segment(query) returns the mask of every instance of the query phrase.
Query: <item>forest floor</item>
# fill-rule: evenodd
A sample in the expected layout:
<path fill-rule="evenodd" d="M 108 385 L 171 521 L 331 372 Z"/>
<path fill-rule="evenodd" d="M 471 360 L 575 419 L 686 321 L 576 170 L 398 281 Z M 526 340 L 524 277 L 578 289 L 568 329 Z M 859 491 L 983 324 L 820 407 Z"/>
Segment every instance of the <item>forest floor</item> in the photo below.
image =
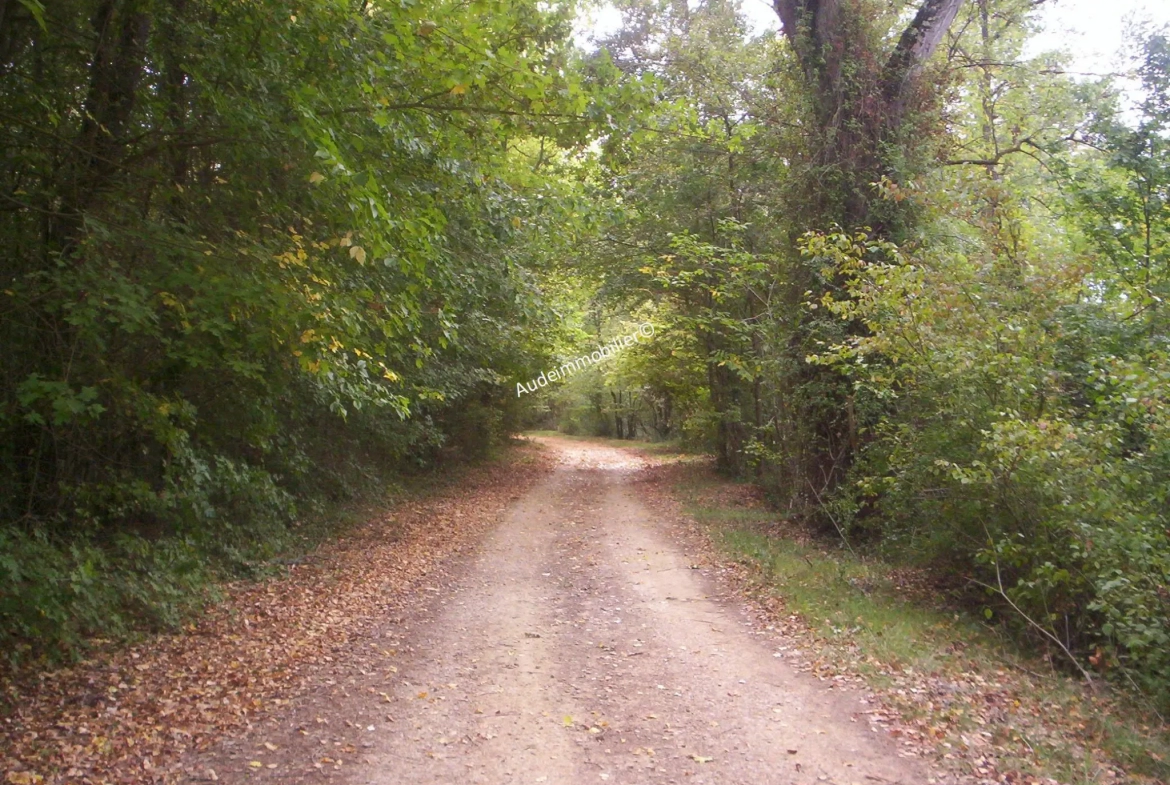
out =
<path fill-rule="evenodd" d="M 1003 765 L 1013 738 L 999 739 L 998 715 L 1031 714 L 1027 695 L 1009 695 L 1005 671 L 971 674 L 971 681 L 891 665 L 878 689 L 857 669 L 857 646 L 836 649 L 760 584 L 760 568 L 714 539 L 685 507 L 699 484 L 694 468 L 640 451 L 579 440 L 540 436 L 499 463 L 472 470 L 459 482 L 374 519 L 279 580 L 238 588 L 220 609 L 182 634 L 104 653 L 74 667 L 6 684 L 16 708 L 0 728 L 7 783 L 196 782 L 367 785 L 398 783 L 861 783 L 1056 782 Z M 744 504 L 742 486 L 713 483 L 728 508 Z M 1098 764 L 1091 781 L 1123 781 L 1120 769 Z M 1069 717 L 1050 717 L 1027 726 L 1051 720 L 1050 734 L 1061 737 Z"/>

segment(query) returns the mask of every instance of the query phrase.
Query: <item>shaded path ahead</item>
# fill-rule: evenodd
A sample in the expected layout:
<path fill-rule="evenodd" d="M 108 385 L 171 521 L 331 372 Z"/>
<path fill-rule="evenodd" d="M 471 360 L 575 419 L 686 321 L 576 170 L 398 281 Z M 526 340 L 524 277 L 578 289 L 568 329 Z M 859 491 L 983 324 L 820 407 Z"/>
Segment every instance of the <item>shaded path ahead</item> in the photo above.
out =
<path fill-rule="evenodd" d="M 386 715 L 362 730 L 361 764 L 345 767 L 345 780 L 357 783 L 682 783 L 926 783 L 922 763 L 900 756 L 890 740 L 868 728 L 858 696 L 832 690 L 787 666 L 762 637 L 752 634 L 745 611 L 708 598 L 708 583 L 636 495 L 639 460 L 617 449 L 559 439 L 540 440 L 560 456 L 557 470 L 515 503 L 452 587 L 436 590 L 436 612 L 413 629 L 393 632 L 416 653 L 401 662 L 380 707 Z"/>

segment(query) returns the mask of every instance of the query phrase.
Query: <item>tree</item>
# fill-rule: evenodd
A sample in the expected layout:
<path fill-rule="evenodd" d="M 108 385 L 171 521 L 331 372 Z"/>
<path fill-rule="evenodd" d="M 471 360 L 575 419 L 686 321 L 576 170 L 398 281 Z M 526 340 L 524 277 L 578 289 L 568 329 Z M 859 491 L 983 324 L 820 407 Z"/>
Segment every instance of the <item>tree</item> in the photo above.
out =
<path fill-rule="evenodd" d="M 612 148 L 604 161 L 612 186 L 606 192 L 626 209 L 622 220 L 613 225 L 595 252 L 594 264 L 605 271 L 605 284 L 598 293 L 611 307 L 624 308 L 656 303 L 659 335 L 654 341 L 672 361 L 657 374 L 641 374 L 647 385 L 640 400 L 667 405 L 674 416 L 688 422 L 687 436 L 715 451 L 721 469 L 740 472 L 746 466 L 743 446 L 765 413 L 752 357 L 760 347 L 771 291 L 762 270 L 775 263 L 766 254 L 786 232 L 774 191 L 782 167 L 758 118 L 773 101 L 776 88 L 768 80 L 770 40 L 747 40 L 747 28 L 735 2 L 710 2 L 692 10 L 682 3 L 631 3 L 626 14 L 634 23 L 604 44 L 612 47 L 620 68 L 655 75 L 662 99 L 659 110 L 644 123 L 650 129 Z M 697 371 L 701 391 L 664 404 L 669 379 Z"/>

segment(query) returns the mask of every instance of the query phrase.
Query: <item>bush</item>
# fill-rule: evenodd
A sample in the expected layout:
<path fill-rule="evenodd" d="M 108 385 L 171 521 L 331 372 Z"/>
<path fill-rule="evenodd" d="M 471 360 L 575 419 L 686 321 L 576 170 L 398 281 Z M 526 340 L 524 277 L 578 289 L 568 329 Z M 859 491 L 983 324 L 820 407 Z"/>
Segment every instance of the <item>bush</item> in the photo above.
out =
<path fill-rule="evenodd" d="M 1079 662 L 1133 679 L 1164 705 L 1170 705 L 1170 443 L 1170 363 L 1158 340 L 1117 340 L 1127 327 L 1123 316 L 1064 304 L 1076 298 L 1075 290 L 1062 290 L 1060 269 L 1035 268 L 1036 281 L 1007 283 L 966 258 L 942 254 L 916 264 L 892 246 L 840 236 L 810 237 L 806 248 L 844 276 L 846 296 L 821 302 L 832 312 L 865 328 L 810 359 L 844 373 L 858 395 L 883 404 L 863 425 L 865 440 L 848 480 L 829 503 L 854 532 L 877 534 L 888 552 L 937 565 L 980 588 L 986 608 L 1028 635 L 1041 628 L 1077 655 Z M 1029 309 L 1015 307 L 1027 295 Z"/>

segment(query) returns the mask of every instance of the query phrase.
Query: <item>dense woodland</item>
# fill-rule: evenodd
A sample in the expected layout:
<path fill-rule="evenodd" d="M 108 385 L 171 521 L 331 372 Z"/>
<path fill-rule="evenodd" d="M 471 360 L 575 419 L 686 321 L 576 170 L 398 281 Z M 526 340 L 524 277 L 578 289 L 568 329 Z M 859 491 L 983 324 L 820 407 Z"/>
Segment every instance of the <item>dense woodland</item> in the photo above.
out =
<path fill-rule="evenodd" d="M 735 2 L 622 1 L 623 28 L 593 48 L 573 39 L 573 3 L 419 0 L 0 0 L 0 358 L 0 641 L 17 662 L 74 655 L 88 638 L 170 628 L 213 595 L 218 581 L 258 574 L 310 544 L 336 504 L 375 497 L 390 480 L 480 455 L 525 425 L 552 424 L 570 433 L 679 440 L 767 490 L 782 519 L 811 522 L 855 550 L 921 565 L 949 577 L 971 606 L 1075 670 L 1107 675 L 1170 706 L 1170 318 L 1170 39 L 1165 29 L 1134 24 L 1127 74 L 1070 75 L 1065 54 L 1025 55 L 1038 3 L 1027 0 L 775 0 L 781 32 L 752 37 Z M 535 395 L 518 397 L 515 385 L 649 321 L 656 336 Z"/>

